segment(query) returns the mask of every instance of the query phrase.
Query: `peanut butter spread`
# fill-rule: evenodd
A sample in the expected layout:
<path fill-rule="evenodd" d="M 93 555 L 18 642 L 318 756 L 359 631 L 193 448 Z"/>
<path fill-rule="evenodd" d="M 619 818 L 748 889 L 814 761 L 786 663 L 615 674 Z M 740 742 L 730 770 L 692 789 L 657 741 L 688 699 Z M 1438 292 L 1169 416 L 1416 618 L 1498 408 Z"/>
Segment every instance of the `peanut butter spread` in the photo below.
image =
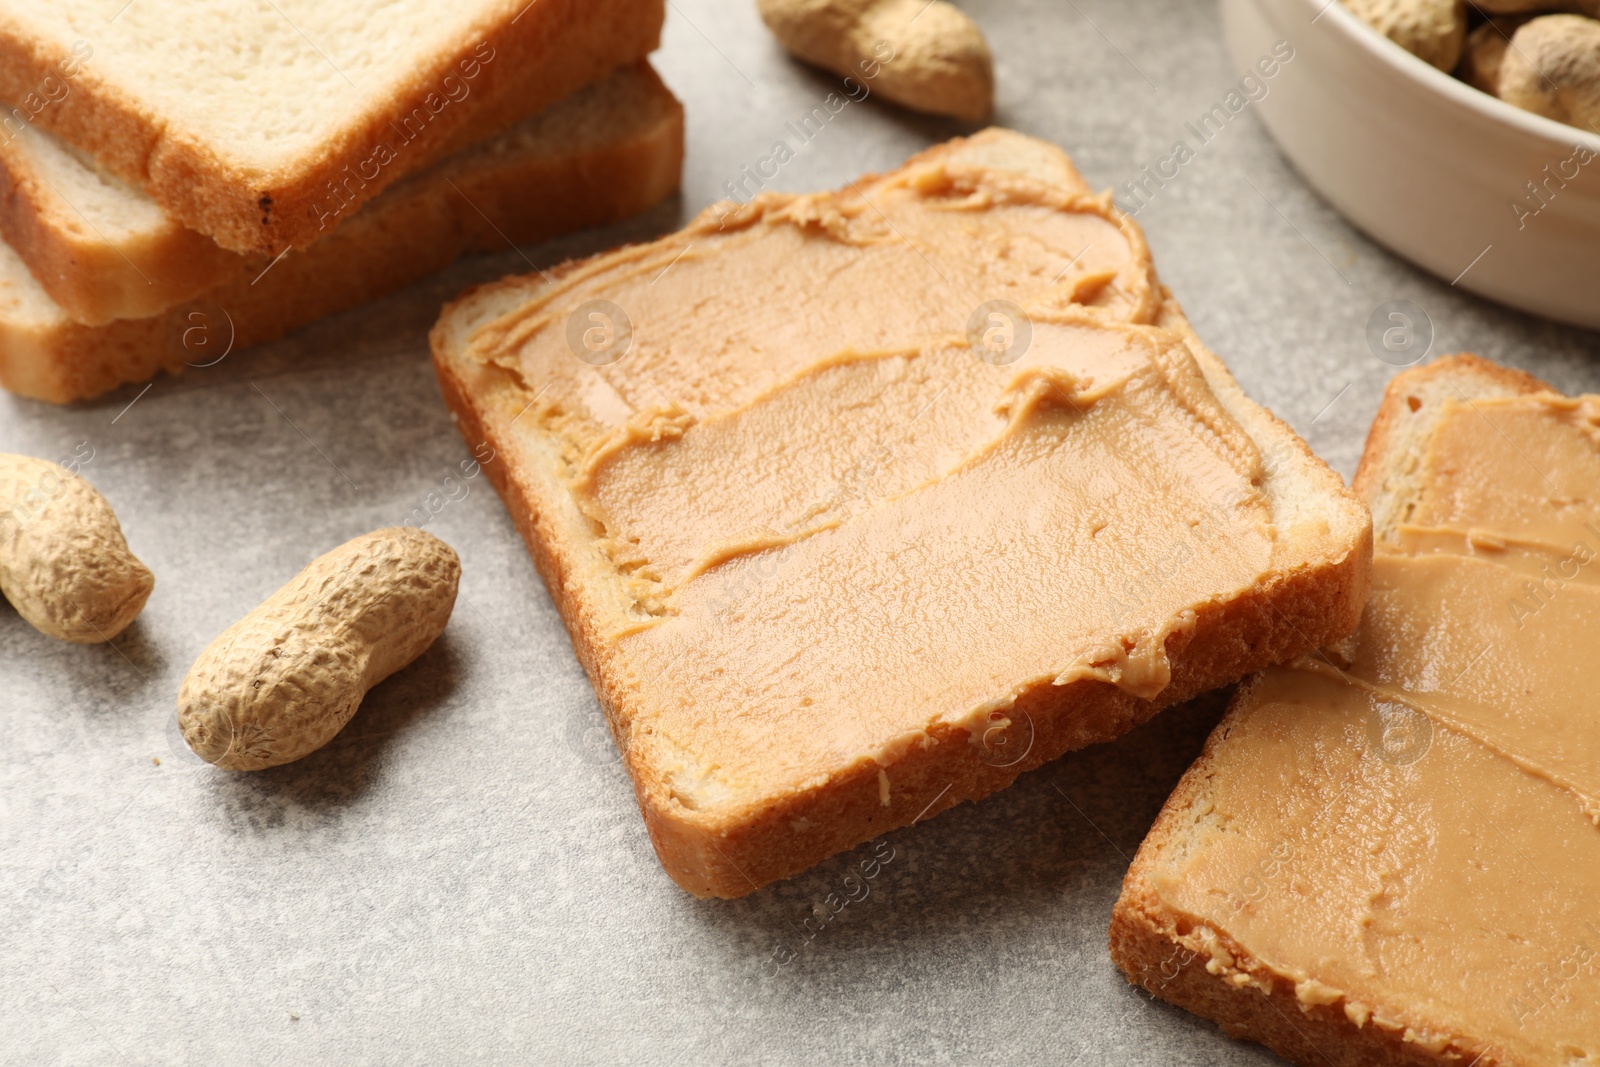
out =
<path fill-rule="evenodd" d="M 1161 868 L 1152 886 L 1216 948 L 1208 966 L 1242 985 L 1264 982 L 1263 973 L 1292 981 L 1302 1004 L 1338 1006 L 1357 1025 L 1378 1025 L 1433 1052 L 1451 1051 L 1464 1062 L 1575 1065 L 1600 1061 L 1600 624 L 1600 399 L 1537 395 L 1446 403 L 1417 476 L 1426 487 L 1374 562 L 1372 595 L 1349 665 L 1313 658 L 1267 674 L 1235 713 L 1227 738 L 1213 749 L 1197 844 Z"/>
<path fill-rule="evenodd" d="M 649 746 L 678 802 L 694 810 L 807 787 L 862 761 L 878 761 L 885 804 L 893 788 L 893 763 L 910 745 L 935 743 L 929 731 L 987 721 L 1032 688 L 1095 678 L 1150 699 L 1170 682 L 1166 639 L 1192 631 L 1197 611 L 1252 589 L 1269 567 L 1276 535 L 1256 444 L 1216 399 L 1181 334 L 1152 326 L 1162 300 L 1141 237 L 1104 200 L 989 168 L 931 164 L 830 194 L 759 197 L 746 206 L 710 210 L 684 231 L 566 272 L 535 301 L 479 328 L 472 352 L 519 379 L 531 421 L 560 455 L 570 496 L 590 525 L 621 609 L 604 622 L 609 679 L 651 723 L 628 743 Z M 626 353 L 613 362 L 575 358 L 570 324 L 602 307 L 601 329 L 625 317 Z"/>

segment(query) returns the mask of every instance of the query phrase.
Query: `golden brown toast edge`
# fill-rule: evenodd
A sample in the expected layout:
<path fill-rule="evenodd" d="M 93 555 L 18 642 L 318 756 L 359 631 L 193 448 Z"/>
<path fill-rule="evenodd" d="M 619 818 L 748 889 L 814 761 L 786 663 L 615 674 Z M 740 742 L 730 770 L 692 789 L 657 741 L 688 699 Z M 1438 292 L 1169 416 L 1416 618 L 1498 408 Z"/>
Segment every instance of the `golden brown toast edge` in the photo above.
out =
<path fill-rule="evenodd" d="M 287 248 L 305 248 L 329 233 L 330 187 L 338 184 L 345 199 L 333 215 L 337 224 L 394 182 L 563 99 L 618 67 L 643 58 L 658 46 L 664 0 L 507 0 L 491 25 L 475 27 L 480 35 L 442 43 L 429 62 L 411 73 L 394 97 L 350 122 L 291 172 L 256 174 L 217 156 L 212 146 L 185 133 L 181 125 L 103 80 L 87 40 L 88 56 L 30 37 L 18 23 L 0 14 L 0 99 L 18 101 L 36 96 L 38 87 L 70 70 L 70 91 L 36 112 L 31 120 L 90 154 L 124 180 L 144 188 L 176 218 L 233 252 L 275 255 Z M 368 181 L 347 178 L 371 162 L 374 146 L 396 140 L 393 126 L 436 97 L 459 64 L 479 61 L 472 107 L 442 108 Z"/>
<path fill-rule="evenodd" d="M 402 201 L 416 192 L 427 176 L 393 190 L 329 240 L 284 261 L 256 279 L 246 275 L 198 299 L 149 318 L 115 320 L 100 326 L 62 325 L 44 337 L 0 334 L 0 387 L 17 394 L 61 405 L 94 398 L 120 385 L 144 381 L 161 372 L 181 373 L 211 357 L 186 350 L 174 340 L 184 336 L 198 307 L 208 328 L 221 337 L 225 325 L 232 332 L 234 352 L 282 337 L 317 320 L 379 298 L 440 270 L 459 254 L 503 250 L 507 240 L 526 245 L 587 227 L 612 223 L 647 210 L 677 190 L 683 154 L 683 108 L 646 61 L 639 61 L 628 76 L 646 80 L 654 104 L 666 111 L 660 124 L 598 143 L 585 152 L 548 162 L 538 198 L 526 196 L 526 169 L 490 176 L 474 186 L 474 176 L 456 175 L 471 199 L 466 208 L 454 202 L 464 194 L 444 189 L 422 194 L 425 199 L 437 194 L 472 224 L 481 210 L 494 219 L 488 232 L 474 234 L 433 209 L 416 213 L 410 226 L 385 225 L 377 215 L 391 216 L 389 201 Z M 213 321 L 224 311 L 228 322 Z"/>

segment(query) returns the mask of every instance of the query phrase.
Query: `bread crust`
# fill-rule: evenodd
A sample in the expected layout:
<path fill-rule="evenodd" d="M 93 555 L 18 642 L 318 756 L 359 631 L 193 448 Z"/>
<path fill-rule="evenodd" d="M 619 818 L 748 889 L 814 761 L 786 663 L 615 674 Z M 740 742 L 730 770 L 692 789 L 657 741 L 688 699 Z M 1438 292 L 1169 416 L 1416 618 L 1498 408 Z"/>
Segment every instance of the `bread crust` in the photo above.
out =
<path fill-rule="evenodd" d="M 1216 748 L 1226 740 L 1233 711 L 1253 687 L 1253 681 L 1242 684 L 1222 722 L 1214 729 L 1197 760 L 1175 788 L 1133 862 L 1113 912 L 1109 935 L 1111 957 L 1130 983 L 1152 995 L 1215 1022 L 1232 1038 L 1259 1042 L 1289 1061 L 1309 1067 L 1439 1067 L 1443 1064 L 1466 1065 L 1473 1055 L 1432 1055 L 1379 1026 L 1355 1027 L 1336 1006 L 1320 1005 L 1303 1008 L 1292 985 L 1264 967 L 1222 931 L 1217 931 L 1221 944 L 1233 957 L 1232 970 L 1250 975 L 1252 985 L 1241 987 L 1206 969 L 1211 957 L 1188 919 L 1164 907 L 1144 875 L 1154 858 L 1180 830 L 1181 814 L 1204 800 Z M 1489 1067 L 1497 1061 L 1485 1057 L 1474 1067 Z"/>
<path fill-rule="evenodd" d="M 334 216 L 338 222 L 401 178 L 558 101 L 620 66 L 641 59 L 658 46 L 665 0 L 499 0 L 470 34 L 440 43 L 430 62 L 413 72 L 396 94 L 349 120 L 333 137 L 271 173 L 261 173 L 226 155 L 226 147 L 203 140 L 106 79 L 91 59 L 78 65 L 65 46 L 32 38 L 18 22 L 0 13 L 0 100 L 22 100 L 64 64 L 77 66 L 69 92 L 32 119 L 93 156 L 111 172 L 144 189 L 177 219 L 231 251 L 273 256 L 287 248 L 305 248 L 328 233 L 329 185 L 338 182 L 348 200 Z M 346 181 L 347 168 L 355 171 L 379 142 L 391 139 L 390 125 L 413 113 L 485 41 L 495 50 L 496 60 L 482 65 L 470 100 L 437 112 L 396 157 L 368 180 Z"/>
<path fill-rule="evenodd" d="M 596 117 L 617 124 L 589 144 L 552 157 L 521 160 L 444 161 L 437 170 L 396 187 L 351 220 L 328 241 L 287 257 L 256 279 L 249 271 L 201 298 L 152 317 L 85 326 L 63 320 L 42 332 L 0 318 L 0 386 L 19 394 L 56 403 L 88 399 L 124 383 L 146 380 L 162 370 L 178 373 L 211 357 L 178 343 L 198 312 L 220 334 L 224 317 L 231 325 L 233 351 L 280 337 L 315 320 L 370 301 L 437 271 L 461 254 L 504 249 L 507 241 L 526 244 L 639 214 L 677 190 L 683 153 L 683 109 L 646 61 L 614 76 L 640 82 L 624 101 L 628 116 L 606 112 Z M 531 184 L 541 189 L 537 198 L 526 195 Z"/>
<path fill-rule="evenodd" d="M 1199 610 L 1193 632 L 1168 637 L 1173 682 L 1154 702 L 1135 698 L 1106 683 L 1089 680 L 1035 689 L 1018 700 L 1009 717 L 1031 724 L 1027 754 L 1010 766 L 995 767 L 976 757 L 967 729 L 949 725 L 933 726 L 928 747 L 913 745 L 887 769 L 893 785 L 884 804 L 879 763 L 867 757 L 831 770 L 825 782 L 730 811 L 694 811 L 683 807 L 646 753 L 649 722 L 637 721 L 615 679 L 622 671 L 607 658 L 606 605 L 584 575 L 593 565 L 582 546 L 592 536 L 557 477 L 513 428 L 523 392 L 510 371 L 462 359 L 458 337 L 471 324 L 528 298 L 540 282 L 512 277 L 468 292 L 445 309 L 430 338 L 443 395 L 468 445 L 490 444 L 496 458 L 484 466 L 509 510 L 568 629 L 575 652 L 594 687 L 633 782 L 640 810 L 663 867 L 677 883 L 696 896 L 737 897 L 808 868 L 829 855 L 1009 785 L 1016 777 L 1068 751 L 1119 736 L 1161 709 L 1342 636 L 1355 628 L 1364 602 L 1370 563 L 1370 528 L 1363 525 L 1342 555 L 1285 563 L 1271 581 L 1238 599 Z M 1287 427 L 1247 400 L 1217 358 L 1205 352 L 1205 370 L 1215 389 L 1232 390 L 1283 446 L 1326 476 L 1321 486 L 1333 501 L 1366 519 L 1360 503 Z M 551 273 L 557 279 L 576 263 Z"/>
<path fill-rule="evenodd" d="M 1552 386 L 1525 372 L 1508 368 L 1469 353 L 1442 357 L 1424 366 L 1407 369 L 1390 381 L 1372 424 L 1352 486 L 1374 513 L 1376 536 L 1385 540 L 1404 515 L 1413 492 L 1409 479 L 1433 421 L 1426 414 L 1434 410 L 1435 393 L 1462 399 L 1475 396 L 1512 395 L 1554 391 Z"/>
<path fill-rule="evenodd" d="M 56 197 L 46 178 L 10 152 L 11 143 L 0 143 L 0 237 L 21 257 L 46 291 L 76 322 L 94 326 L 119 318 L 147 317 L 202 293 L 215 285 L 215 276 L 237 266 L 238 255 L 222 248 L 205 235 L 173 223 L 140 248 L 115 245 L 94 234 L 83 235 L 76 219 L 57 217 Z"/>
<path fill-rule="evenodd" d="M 826 783 L 789 794 L 735 818 L 717 822 L 680 807 L 652 768 L 629 745 L 631 714 L 619 702 L 604 655 L 598 606 L 589 600 L 566 535 L 550 516 L 561 504 L 539 491 L 540 478 L 519 467 L 515 441 L 481 402 L 484 386 L 468 380 L 459 364 L 438 354 L 448 346 L 435 331 L 435 365 L 444 398 L 464 438 L 475 447 L 487 442 L 496 457 L 484 467 L 511 514 L 566 625 L 577 657 L 591 680 L 628 767 L 651 840 L 668 875 L 694 895 L 734 898 L 806 869 L 822 859 L 887 832 L 1007 787 L 1020 775 L 1079 747 L 1114 739 L 1167 707 L 1343 636 L 1357 625 L 1368 579 L 1370 542 L 1363 539 L 1342 557 L 1289 572 L 1247 596 L 1199 611 L 1192 634 L 1171 634 L 1165 646 L 1174 671 L 1171 686 L 1155 701 L 1137 699 L 1109 684 L 1090 680 L 1034 690 L 1018 700 L 1011 717 L 1021 714 L 1031 725 L 1031 749 L 1015 766 L 994 767 L 973 758 L 967 730 L 952 726 L 933 727 L 929 748 L 913 747 L 892 766 L 894 786 L 888 807 L 881 800 L 878 763 L 865 758 L 831 776 Z M 812 827 L 803 833 L 793 828 L 800 818 Z"/>
<path fill-rule="evenodd" d="M 1148 878 L 1161 853 L 1181 846 L 1187 813 L 1204 803 L 1219 747 L 1229 736 L 1238 709 L 1247 701 L 1256 679 L 1242 685 L 1201 753 L 1170 796 L 1134 858 L 1113 911 L 1109 935 L 1111 958 L 1131 983 L 1152 995 L 1216 1022 L 1230 1037 L 1255 1041 L 1304 1067 L 1381 1067 L 1387 1065 L 1495 1067 L 1509 1062 L 1493 1051 L 1454 1041 L 1435 1053 L 1405 1039 L 1405 1028 L 1389 1029 L 1373 1021 L 1357 1027 L 1337 1005 L 1302 1005 L 1292 984 L 1265 967 L 1222 931 L 1214 931 L 1233 962 L 1214 973 L 1207 966 L 1213 958 L 1195 929 L 1199 924 L 1163 905 Z M 1355 491 L 1370 503 L 1381 534 L 1382 516 L 1401 517 L 1389 506 L 1414 486 L 1418 455 L 1439 396 L 1462 398 L 1489 395 L 1520 395 L 1554 391 L 1550 385 L 1532 376 L 1470 354 L 1458 354 L 1403 372 L 1390 381 L 1371 427 L 1354 482 Z M 1248 974 L 1250 983 L 1241 987 L 1229 979 L 1228 972 Z M 1404 1017 L 1406 1013 L 1386 1008 L 1385 1017 Z"/>
<path fill-rule="evenodd" d="M 1358 622 L 1367 580 L 1369 548 L 1363 544 L 1342 557 L 1292 572 L 1245 597 L 1200 610 L 1192 634 L 1171 634 L 1165 646 L 1174 671 L 1170 686 L 1157 701 L 1137 699 L 1107 683 L 1090 680 L 1033 690 L 1018 700 L 1010 717 L 1024 716 L 1031 725 L 1029 753 L 1011 767 L 996 767 L 974 759 L 967 730 L 945 724 L 931 729 L 932 746 L 912 748 L 892 766 L 894 786 L 887 807 L 881 800 L 878 763 L 864 758 L 809 789 L 794 792 L 731 819 L 708 819 L 677 804 L 654 770 L 628 742 L 632 716 L 619 702 L 604 651 L 598 607 L 588 597 L 566 534 L 550 516 L 561 504 L 538 489 L 543 480 L 518 464 L 516 442 L 482 402 L 483 388 L 455 361 L 437 354 L 449 347 L 435 329 L 435 365 L 444 398 L 463 437 L 474 447 L 487 442 L 496 457 L 483 467 L 505 503 L 567 627 L 574 651 L 592 682 L 634 782 L 637 802 L 662 865 L 677 883 L 696 896 L 739 897 L 879 835 L 1005 788 L 1023 773 L 1087 745 L 1115 739 L 1167 707 L 1314 648 L 1325 634 L 1347 634 Z M 802 818 L 811 828 L 797 833 L 793 824 Z"/>

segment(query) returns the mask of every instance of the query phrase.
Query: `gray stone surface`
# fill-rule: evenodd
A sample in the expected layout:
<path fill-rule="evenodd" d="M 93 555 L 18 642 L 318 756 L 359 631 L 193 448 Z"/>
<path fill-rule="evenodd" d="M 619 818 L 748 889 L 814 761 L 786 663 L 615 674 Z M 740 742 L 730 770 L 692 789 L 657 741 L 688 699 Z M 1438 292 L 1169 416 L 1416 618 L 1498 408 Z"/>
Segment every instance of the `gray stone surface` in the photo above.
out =
<path fill-rule="evenodd" d="M 333 744 L 297 764 L 247 777 L 218 772 L 189 758 L 172 724 L 177 682 L 207 641 L 330 545 L 408 515 L 469 454 L 441 407 L 424 340 L 439 304 L 466 284 L 527 267 L 509 251 L 216 367 L 67 410 L 0 397 L 0 449 L 58 458 L 87 441 L 95 455 L 85 472 L 117 506 L 133 546 L 159 577 L 146 614 L 113 648 L 52 643 L 0 607 L 0 1061 L 17 1064 L 591 1062 L 1250 1064 L 1274 1058 L 1129 989 L 1106 958 L 1105 926 L 1130 855 L 1219 712 L 1216 700 L 1169 713 L 1120 742 L 1064 758 L 997 796 L 887 837 L 893 855 L 859 901 L 806 945 L 796 927 L 870 847 L 735 903 L 691 900 L 660 873 L 582 670 L 502 508 L 482 479 L 428 524 L 463 555 L 462 598 L 445 638 L 412 668 L 381 686 Z M 1436 352 L 1471 348 L 1578 390 L 1600 389 L 1595 336 L 1536 321 L 1465 296 L 1399 262 L 1353 231 L 1287 167 L 1250 114 L 1233 121 L 1141 213 L 1164 278 L 1243 383 L 1348 476 L 1390 367 L 1369 351 L 1365 326 L 1378 304 L 1410 299 L 1432 317 Z M 1000 121 L 1063 144 L 1097 185 L 1118 185 L 1161 157 L 1234 81 L 1213 5 L 1189 0 L 970 1 L 1000 64 Z M 668 228 L 704 205 L 831 89 L 829 80 L 789 63 L 764 34 L 747 0 L 673 0 L 660 69 L 689 107 L 689 152 L 682 200 L 623 227 L 525 251 L 540 265 Z M 848 106 L 776 179 L 790 189 L 830 187 L 958 131 L 869 101 Z M 778 945 L 798 953 L 785 968 L 771 963 Z"/>

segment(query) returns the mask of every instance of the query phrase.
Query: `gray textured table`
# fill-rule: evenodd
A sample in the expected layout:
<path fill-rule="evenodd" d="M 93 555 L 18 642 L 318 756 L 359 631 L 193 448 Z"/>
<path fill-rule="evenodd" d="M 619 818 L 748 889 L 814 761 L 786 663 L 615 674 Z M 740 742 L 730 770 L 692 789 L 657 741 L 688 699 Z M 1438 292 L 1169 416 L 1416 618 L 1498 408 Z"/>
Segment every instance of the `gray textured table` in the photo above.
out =
<path fill-rule="evenodd" d="M 845 874 L 847 856 L 735 903 L 691 900 L 661 874 L 591 693 L 552 607 L 499 503 L 481 478 L 428 525 L 463 555 L 462 596 L 446 636 L 419 663 L 377 689 L 344 735 L 303 762 L 245 778 L 216 771 L 187 756 L 171 720 L 177 682 L 208 640 L 328 546 L 407 516 L 468 455 L 438 400 L 424 337 L 440 303 L 466 284 L 526 267 L 508 252 L 224 364 L 67 411 L 0 397 L 0 449 L 61 458 L 86 441 L 95 453 L 85 472 L 116 503 L 134 547 L 160 578 L 144 616 L 113 648 L 58 645 L 0 608 L 0 1060 L 10 1063 L 613 1062 L 1272 1063 L 1272 1056 L 1128 988 L 1106 957 L 1107 919 L 1130 855 L 1219 712 L 1216 700 L 1170 712 L 1116 744 L 1076 754 L 1026 777 L 1009 791 L 887 837 L 894 854 L 861 900 L 805 945 L 795 928 Z M 1546 376 L 1566 390 L 1600 390 L 1595 338 L 1489 306 L 1418 273 L 1353 232 L 1285 166 L 1253 116 L 1233 121 L 1140 213 L 1165 280 L 1245 385 L 1348 476 L 1390 368 L 1368 350 L 1366 322 L 1380 303 L 1410 299 L 1432 317 L 1435 352 L 1468 348 Z M 966 4 L 986 27 L 999 64 L 999 121 L 1063 144 L 1097 186 L 1119 184 L 1161 157 L 1234 81 L 1213 5 L 1192 0 L 1036 0 Z M 830 82 L 785 60 L 744 0 L 673 0 L 659 68 L 689 108 L 689 149 L 682 200 L 625 226 L 526 251 L 540 265 L 669 228 L 707 203 L 830 89 Z M 787 189 L 828 188 L 959 131 L 869 102 L 851 105 L 780 174 Z M 779 945 L 799 953 L 782 969 L 771 962 Z"/>

